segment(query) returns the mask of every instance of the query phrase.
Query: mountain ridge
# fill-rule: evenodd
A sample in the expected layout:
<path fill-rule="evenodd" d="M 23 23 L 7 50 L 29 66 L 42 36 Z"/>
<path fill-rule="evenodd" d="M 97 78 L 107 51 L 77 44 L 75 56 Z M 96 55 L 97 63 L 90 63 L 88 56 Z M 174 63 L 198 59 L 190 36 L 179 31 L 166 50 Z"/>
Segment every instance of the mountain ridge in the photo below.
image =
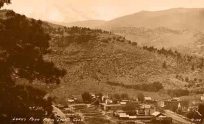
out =
<path fill-rule="evenodd" d="M 86 27 L 93 28 L 99 28 L 106 29 L 110 30 L 112 26 L 113 27 L 142 27 L 149 28 L 164 27 L 168 28 L 173 29 L 183 29 L 194 28 L 195 30 L 202 29 L 203 32 L 203 28 L 202 28 L 204 24 L 202 23 L 204 19 L 204 8 L 173 8 L 171 9 L 155 11 L 147 11 L 145 10 L 141 11 L 131 14 L 119 17 L 116 18 L 108 21 L 100 20 L 91 20 L 74 22 L 68 23 L 68 26 L 76 26 L 83 27 L 82 24 L 85 23 L 85 24 L 90 21 L 99 21 L 103 22 L 100 24 L 99 22 L 97 25 L 93 26 L 86 25 Z M 187 23 L 182 25 L 186 20 L 188 24 L 190 19 L 192 19 L 195 18 L 193 21 L 190 21 L 191 22 L 195 21 L 196 23 L 196 19 L 199 20 L 195 25 L 190 25 L 189 27 Z M 196 18 L 200 17 L 201 17 L 202 20 Z M 169 24 L 167 23 L 175 23 L 173 24 Z M 153 21 L 153 24 L 150 23 Z M 177 20 L 181 20 L 180 22 Z M 168 24 L 168 27 L 166 25 Z M 156 22 L 156 26 L 155 24 Z"/>

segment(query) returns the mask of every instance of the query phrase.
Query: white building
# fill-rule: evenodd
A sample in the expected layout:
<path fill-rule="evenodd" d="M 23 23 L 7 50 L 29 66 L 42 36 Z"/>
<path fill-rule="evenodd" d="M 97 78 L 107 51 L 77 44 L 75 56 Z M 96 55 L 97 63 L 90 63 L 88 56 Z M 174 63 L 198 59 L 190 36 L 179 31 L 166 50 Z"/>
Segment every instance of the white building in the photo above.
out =
<path fill-rule="evenodd" d="M 201 97 L 201 101 L 204 101 L 204 93 Z"/>

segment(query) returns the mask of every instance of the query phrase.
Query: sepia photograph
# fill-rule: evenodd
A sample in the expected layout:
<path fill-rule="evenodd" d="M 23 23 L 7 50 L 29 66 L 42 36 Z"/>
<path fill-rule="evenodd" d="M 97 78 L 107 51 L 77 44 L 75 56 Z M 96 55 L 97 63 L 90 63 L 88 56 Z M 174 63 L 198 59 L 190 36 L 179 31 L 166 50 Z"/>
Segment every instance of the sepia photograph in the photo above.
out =
<path fill-rule="evenodd" d="M 204 124 L 204 0 L 0 0 L 0 124 Z"/>

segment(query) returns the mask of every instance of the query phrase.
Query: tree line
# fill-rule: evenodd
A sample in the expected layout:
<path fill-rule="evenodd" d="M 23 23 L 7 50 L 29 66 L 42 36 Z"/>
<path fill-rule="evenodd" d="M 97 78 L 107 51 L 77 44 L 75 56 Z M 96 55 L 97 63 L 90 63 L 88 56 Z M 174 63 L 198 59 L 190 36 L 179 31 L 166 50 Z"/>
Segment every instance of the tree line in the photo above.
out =
<path fill-rule="evenodd" d="M 184 55 L 177 51 L 178 50 L 172 51 L 174 50 L 168 49 L 168 50 L 164 48 L 159 49 L 152 46 L 148 47 L 149 46 L 143 46 L 143 49 L 148 51 L 157 53 L 163 55 L 165 55 L 167 57 L 169 56 L 177 59 L 178 60 L 185 62 L 190 65 L 190 69 L 193 71 L 197 69 L 202 69 L 204 66 L 204 58 L 202 57 L 193 56 L 189 54 L 188 56 L 188 54 Z M 164 68 L 168 67 L 166 66 L 166 62 L 164 62 L 162 66 Z"/>
<path fill-rule="evenodd" d="M 162 89 L 163 89 L 163 87 L 162 83 L 158 82 L 158 81 L 151 83 L 146 84 L 146 83 L 131 85 L 126 85 L 122 83 L 112 82 L 108 81 L 110 82 L 105 82 L 108 84 L 114 86 L 119 86 L 130 89 L 142 90 L 147 91 L 156 92 Z"/>

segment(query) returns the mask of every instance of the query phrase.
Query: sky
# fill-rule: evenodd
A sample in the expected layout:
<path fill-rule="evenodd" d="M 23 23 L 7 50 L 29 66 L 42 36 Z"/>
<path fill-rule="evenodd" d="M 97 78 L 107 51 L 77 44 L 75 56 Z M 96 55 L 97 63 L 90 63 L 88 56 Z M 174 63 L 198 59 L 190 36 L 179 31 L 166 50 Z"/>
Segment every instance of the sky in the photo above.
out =
<path fill-rule="evenodd" d="M 141 11 L 145 10 L 148 11 L 155 11 L 168 9 L 173 8 L 204 8 L 204 0 L 12 0 L 12 4 L 4 6 L 5 9 L 11 9 L 18 13 L 26 15 L 26 16 L 47 21 L 56 22 L 61 22 L 66 23 L 78 21 L 91 20 L 109 20 L 126 15 L 132 14 Z"/>

